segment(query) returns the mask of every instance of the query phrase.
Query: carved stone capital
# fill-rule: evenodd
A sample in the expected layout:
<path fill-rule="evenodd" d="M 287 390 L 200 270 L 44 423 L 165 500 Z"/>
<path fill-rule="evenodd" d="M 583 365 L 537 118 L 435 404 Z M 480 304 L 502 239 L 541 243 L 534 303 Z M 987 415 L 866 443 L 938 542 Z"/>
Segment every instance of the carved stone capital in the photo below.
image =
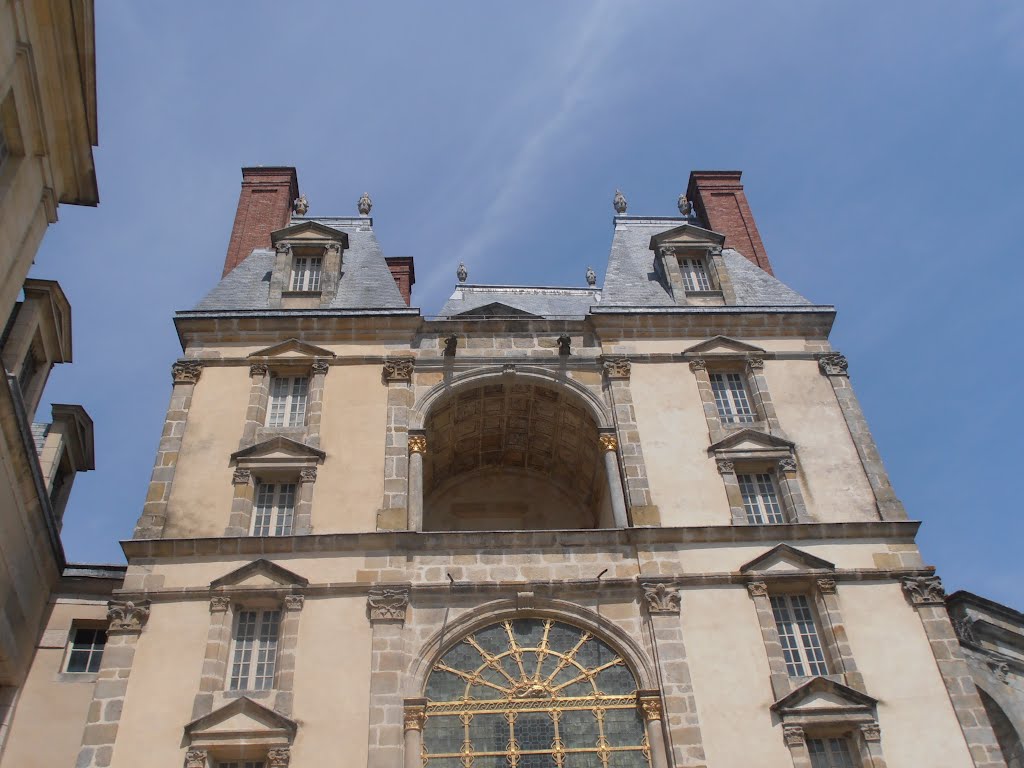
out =
<path fill-rule="evenodd" d="M 819 578 L 816 582 L 819 591 L 823 594 L 835 594 L 837 590 L 836 580 L 829 578 Z"/>
<path fill-rule="evenodd" d="M 629 379 L 631 374 L 631 363 L 629 358 L 605 358 L 602 362 L 604 372 L 607 377 L 613 379 Z"/>
<path fill-rule="evenodd" d="M 275 245 L 275 249 L 278 254 L 287 254 L 291 252 L 291 245 L 288 243 L 279 243 Z"/>
<path fill-rule="evenodd" d="M 804 730 L 801 726 L 789 725 L 784 727 L 783 733 L 785 742 L 788 748 L 802 747 L 805 743 L 805 737 Z"/>
<path fill-rule="evenodd" d="M 368 607 L 369 617 L 371 621 L 387 620 L 404 622 L 409 601 L 409 589 L 404 587 L 377 587 L 370 590 L 368 597 Z"/>
<path fill-rule="evenodd" d="M 389 382 L 398 381 L 411 381 L 414 364 L 413 360 L 409 358 L 386 359 L 383 365 L 383 374 L 385 381 Z"/>
<path fill-rule="evenodd" d="M 642 583 L 641 586 L 643 590 L 648 612 L 652 614 L 679 614 L 681 601 L 678 589 L 675 585 L 658 582 L 660 583 Z"/>
<path fill-rule="evenodd" d="M 818 356 L 818 363 L 820 371 L 827 376 L 848 376 L 848 361 L 842 354 L 836 353 L 825 353 Z"/>
<path fill-rule="evenodd" d="M 717 256 L 721 255 L 723 248 L 719 245 L 712 245 L 708 247 L 708 256 Z"/>
<path fill-rule="evenodd" d="M 874 742 L 879 742 L 881 739 L 880 727 L 878 723 L 874 721 L 860 725 L 860 730 L 861 734 L 865 741 Z"/>
<path fill-rule="evenodd" d="M 342 247 L 340 242 L 335 241 L 331 241 L 326 244 L 325 249 L 328 253 L 333 252 L 340 252 Z"/>
<path fill-rule="evenodd" d="M 426 700 L 417 699 L 406 702 L 403 711 L 403 725 L 405 731 L 422 731 L 426 720 Z"/>
<path fill-rule="evenodd" d="M 748 370 L 754 372 L 763 370 L 764 366 L 764 359 L 757 357 L 752 357 L 746 359 L 746 366 Z"/>
<path fill-rule="evenodd" d="M 263 363 L 254 363 L 250 365 L 250 377 L 261 377 L 267 375 L 269 368 L 267 364 Z"/>
<path fill-rule="evenodd" d="M 317 478 L 317 466 L 312 466 L 310 467 L 304 467 L 300 469 L 299 478 L 301 483 L 306 483 L 315 482 Z"/>
<path fill-rule="evenodd" d="M 231 604 L 231 599 L 226 596 L 213 596 L 210 600 L 210 605 L 209 607 L 210 613 L 223 613 L 227 611 Z"/>
<path fill-rule="evenodd" d="M 777 466 L 779 471 L 784 473 L 797 472 L 797 464 L 795 458 L 791 457 L 785 457 L 787 458 L 780 459 Z"/>
<path fill-rule="evenodd" d="M 110 622 L 109 631 L 141 632 L 150 614 L 149 601 L 141 601 L 137 603 L 129 601 L 108 601 L 107 618 Z"/>
<path fill-rule="evenodd" d="M 330 367 L 328 362 L 323 359 L 315 359 L 311 367 L 313 374 L 327 375 Z"/>
<path fill-rule="evenodd" d="M 907 577 L 902 579 L 902 588 L 914 606 L 930 605 L 945 605 L 945 593 L 940 578 L 936 576 L 917 576 L 915 577 Z"/>
<path fill-rule="evenodd" d="M 638 709 L 645 722 L 658 721 L 663 720 L 663 708 L 660 693 L 657 691 L 645 691 L 637 691 L 637 701 Z"/>
<path fill-rule="evenodd" d="M 702 358 L 698 358 L 690 361 L 689 364 L 690 369 L 695 372 L 700 371 L 706 370 L 706 361 Z"/>
<path fill-rule="evenodd" d="M 607 452 L 616 451 L 618 448 L 618 443 L 617 436 L 613 434 L 601 434 L 599 437 L 599 446 L 601 450 Z"/>
<path fill-rule="evenodd" d="M 667 260 L 671 259 L 675 257 L 675 248 L 668 246 L 663 246 L 658 249 L 659 255 L 663 258 Z"/>
<path fill-rule="evenodd" d="M 235 485 L 247 485 L 251 482 L 252 474 L 249 469 L 237 468 L 233 471 L 232 483 Z"/>
<path fill-rule="evenodd" d="M 408 449 L 410 453 L 426 454 L 427 449 L 427 440 L 425 435 L 411 435 L 408 439 Z"/>
<path fill-rule="evenodd" d="M 202 363 L 195 361 L 179 361 L 172 364 L 172 376 L 173 384 L 193 384 L 197 383 L 201 375 L 202 369 Z"/>
<path fill-rule="evenodd" d="M 290 611 L 297 611 L 302 610 L 304 603 L 304 596 L 300 594 L 291 594 L 285 596 L 283 601 L 285 610 Z"/>
<path fill-rule="evenodd" d="M 187 750 L 184 763 L 184 768 L 205 768 L 209 765 L 208 760 L 208 750 L 191 748 Z"/>
<path fill-rule="evenodd" d="M 746 584 L 750 597 L 768 597 L 768 588 L 766 582 L 760 581 L 754 581 Z"/>
<path fill-rule="evenodd" d="M 290 747 L 275 747 L 267 751 L 267 762 L 268 768 L 287 768 L 290 763 Z"/>
<path fill-rule="evenodd" d="M 725 459 L 718 459 L 716 462 L 716 466 L 719 473 L 724 475 L 727 474 L 731 474 L 735 472 L 735 466 L 733 461 Z"/>

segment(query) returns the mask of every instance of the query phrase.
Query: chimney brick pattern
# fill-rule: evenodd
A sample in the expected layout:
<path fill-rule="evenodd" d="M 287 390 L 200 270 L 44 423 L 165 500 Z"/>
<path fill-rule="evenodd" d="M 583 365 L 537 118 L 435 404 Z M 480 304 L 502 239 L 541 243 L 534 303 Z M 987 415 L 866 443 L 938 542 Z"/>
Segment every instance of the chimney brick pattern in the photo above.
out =
<path fill-rule="evenodd" d="M 296 169 L 292 167 L 242 167 L 242 185 L 237 209 L 222 276 L 226 275 L 245 259 L 256 248 L 271 248 L 271 232 L 287 226 L 291 220 L 292 203 L 299 195 Z"/>
<path fill-rule="evenodd" d="M 734 249 L 769 274 L 774 274 L 742 186 L 740 171 L 693 171 L 690 175 L 686 196 L 695 203 L 698 212 L 710 229 L 725 236 L 724 247 Z"/>

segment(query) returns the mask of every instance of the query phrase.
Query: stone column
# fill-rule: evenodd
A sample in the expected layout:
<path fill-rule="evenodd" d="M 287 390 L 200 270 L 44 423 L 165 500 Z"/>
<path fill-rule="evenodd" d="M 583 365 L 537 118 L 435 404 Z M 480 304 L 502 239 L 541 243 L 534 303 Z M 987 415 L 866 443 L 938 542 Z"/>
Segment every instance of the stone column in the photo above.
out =
<path fill-rule="evenodd" d="M 776 475 L 786 511 L 792 521 L 802 523 L 815 521 L 807 509 L 799 484 L 796 458 L 788 457 L 778 461 Z"/>
<path fill-rule="evenodd" d="M 918 612 L 948 694 L 976 768 L 1007 768 L 968 666 L 960 650 L 960 645 L 945 607 L 945 594 L 939 576 L 919 576 L 902 579 L 902 587 L 908 600 Z"/>
<path fill-rule="evenodd" d="M 801 726 L 795 725 L 785 725 L 783 728 L 783 734 L 786 744 L 790 751 L 794 768 L 812 768 L 804 730 Z"/>
<path fill-rule="evenodd" d="M 313 532 L 311 517 L 313 492 L 318 473 L 316 465 L 300 468 L 293 529 L 293 535 L 307 535 Z"/>
<path fill-rule="evenodd" d="M 235 468 L 232 478 L 233 488 L 233 498 L 229 523 L 224 533 L 225 537 L 235 536 L 239 537 L 249 535 L 255 490 L 251 470 L 243 468 Z"/>
<path fill-rule="evenodd" d="M 409 456 L 408 461 L 408 529 L 412 531 L 423 531 L 423 458 L 427 448 L 426 436 L 418 432 L 410 435 L 408 441 Z"/>
<path fill-rule="evenodd" d="M 727 459 L 717 459 L 716 464 L 717 470 L 722 476 L 730 508 L 732 525 L 748 525 L 748 520 L 735 468 L 734 462 Z"/>
<path fill-rule="evenodd" d="M 819 356 L 818 361 L 820 372 L 826 376 L 831 384 L 876 500 L 876 505 L 882 520 L 908 520 L 904 507 L 894 492 L 874 440 L 848 378 L 848 361 L 843 355 L 836 353 L 827 353 Z"/>
<path fill-rule="evenodd" d="M 166 520 L 167 505 L 170 495 L 178 453 L 180 449 L 195 387 L 201 375 L 202 365 L 199 361 L 178 361 L 172 367 L 173 387 L 169 406 L 142 514 L 136 526 L 133 537 L 137 539 L 156 538 L 162 536 Z"/>
<path fill-rule="evenodd" d="M 144 600 L 138 603 L 109 601 L 107 617 L 110 623 L 107 632 L 107 641 L 98 673 L 76 764 L 76 768 L 100 768 L 110 765 L 136 648 L 141 633 L 150 613 L 149 602 Z"/>
<path fill-rule="evenodd" d="M 408 434 L 409 410 L 413 404 L 412 377 L 414 360 L 405 358 L 385 360 L 381 377 L 388 387 L 385 456 L 384 496 L 381 510 L 378 514 L 377 530 L 401 530 L 409 528 L 408 511 Z"/>
<path fill-rule="evenodd" d="M 255 363 L 250 365 L 250 376 L 251 380 L 249 398 L 243 430 L 243 434 L 240 444 L 240 448 L 245 448 L 254 444 L 256 440 L 257 430 L 266 425 L 269 396 L 270 377 L 268 365 L 261 363 Z"/>
<path fill-rule="evenodd" d="M 426 699 L 406 699 L 404 711 L 404 768 L 422 768 L 422 733 L 426 717 Z"/>
<path fill-rule="evenodd" d="M 663 712 L 660 691 L 637 691 L 638 708 L 644 720 L 650 752 L 652 768 L 669 768 L 665 743 L 665 737 L 663 723 Z"/>
<path fill-rule="evenodd" d="M 745 370 L 751 391 L 751 395 L 755 402 L 755 409 L 764 419 L 770 434 L 779 435 L 783 433 L 764 375 L 764 362 L 762 358 L 756 357 L 751 357 L 746 360 Z"/>
<path fill-rule="evenodd" d="M 613 407 L 618 448 L 622 460 L 626 502 L 634 525 L 660 525 L 660 514 L 652 499 L 630 388 L 631 363 L 627 358 L 607 359 L 603 361 L 604 372 L 608 395 Z"/>
<path fill-rule="evenodd" d="M 858 746 L 862 756 L 862 763 L 870 768 L 887 768 L 881 746 L 881 734 L 879 724 L 873 721 L 859 726 L 858 730 L 859 742 Z"/>
<path fill-rule="evenodd" d="M 618 441 L 614 434 L 605 433 L 599 436 L 599 443 L 604 459 L 609 496 L 612 509 L 613 520 L 615 528 L 625 528 L 629 526 L 618 462 Z"/>
<path fill-rule="evenodd" d="M 311 446 L 319 448 L 325 380 L 330 367 L 326 359 L 315 359 L 312 365 L 308 393 L 308 404 L 306 434 L 306 443 Z"/>

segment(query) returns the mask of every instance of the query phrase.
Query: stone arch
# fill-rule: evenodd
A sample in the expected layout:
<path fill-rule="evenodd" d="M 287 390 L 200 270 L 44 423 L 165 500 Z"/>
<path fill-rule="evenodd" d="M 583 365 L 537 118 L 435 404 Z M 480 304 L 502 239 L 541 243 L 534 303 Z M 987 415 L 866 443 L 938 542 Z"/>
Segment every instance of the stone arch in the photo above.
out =
<path fill-rule="evenodd" d="M 1011 718 L 1012 709 L 1001 691 L 976 680 L 979 696 L 988 717 L 996 739 L 1008 768 L 1024 768 L 1024 738 L 1020 731 L 1021 724 L 1015 723 Z"/>

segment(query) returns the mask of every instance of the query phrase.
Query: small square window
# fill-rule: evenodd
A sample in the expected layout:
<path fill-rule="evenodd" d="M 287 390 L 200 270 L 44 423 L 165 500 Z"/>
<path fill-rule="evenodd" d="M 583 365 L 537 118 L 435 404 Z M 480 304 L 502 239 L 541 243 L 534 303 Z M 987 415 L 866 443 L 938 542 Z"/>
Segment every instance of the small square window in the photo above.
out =
<path fill-rule="evenodd" d="M 779 497 L 774 477 L 767 473 L 752 473 L 748 474 L 737 474 L 737 481 L 739 485 L 747 518 L 747 522 L 752 525 L 781 524 L 787 522 Z"/>
<path fill-rule="evenodd" d="M 290 290 L 298 292 L 319 292 L 321 288 L 322 256 L 295 256 L 293 260 L 290 284 Z"/>
<path fill-rule="evenodd" d="M 284 536 L 291 535 L 293 525 L 296 494 L 296 483 L 258 483 L 253 513 L 252 536 Z"/>
<path fill-rule="evenodd" d="M 854 761 L 848 738 L 809 738 L 806 742 L 811 762 L 812 768 L 856 768 L 858 764 Z"/>
<path fill-rule="evenodd" d="M 702 292 L 711 291 L 712 288 L 703 259 L 699 258 L 685 257 L 679 260 L 680 269 L 685 289 L 688 292 Z"/>
<path fill-rule="evenodd" d="M 273 689 L 274 683 L 281 611 L 275 609 L 270 610 L 238 610 L 235 621 L 231 674 L 229 684 L 229 690 L 264 690 Z"/>
<path fill-rule="evenodd" d="M 750 403 L 746 384 L 742 374 L 735 372 L 710 373 L 710 381 L 720 419 L 725 424 L 751 423 L 755 421 L 755 415 Z"/>
<path fill-rule="evenodd" d="M 828 671 L 817 622 L 808 597 L 802 594 L 783 594 L 770 597 L 771 605 L 789 676 L 793 677 L 804 676 L 827 675 Z"/>
<path fill-rule="evenodd" d="M 80 627 L 75 627 L 73 631 L 69 652 L 66 660 L 65 671 L 71 673 L 95 673 L 99 671 L 107 636 L 105 630 Z"/>
<path fill-rule="evenodd" d="M 271 427 L 297 427 L 305 425 L 307 401 L 308 395 L 308 376 L 274 376 L 271 380 L 269 409 L 267 425 Z"/>

